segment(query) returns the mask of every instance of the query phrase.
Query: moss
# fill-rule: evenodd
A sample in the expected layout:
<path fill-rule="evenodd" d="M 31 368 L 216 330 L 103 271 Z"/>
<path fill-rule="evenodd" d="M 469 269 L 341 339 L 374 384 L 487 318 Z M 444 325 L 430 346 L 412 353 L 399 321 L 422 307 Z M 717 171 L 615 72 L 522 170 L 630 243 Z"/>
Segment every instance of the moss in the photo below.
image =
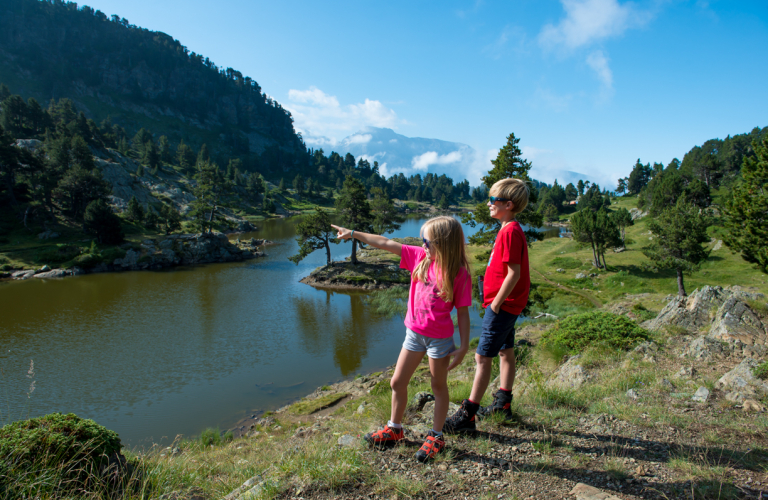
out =
<path fill-rule="evenodd" d="M 290 406 L 288 410 L 291 413 L 295 415 L 308 415 L 331 406 L 347 396 L 347 393 L 333 393 L 309 400 L 300 401 Z"/>
<path fill-rule="evenodd" d="M 764 362 L 759 365 L 753 369 L 753 373 L 756 378 L 763 380 L 768 380 L 768 362 Z"/>

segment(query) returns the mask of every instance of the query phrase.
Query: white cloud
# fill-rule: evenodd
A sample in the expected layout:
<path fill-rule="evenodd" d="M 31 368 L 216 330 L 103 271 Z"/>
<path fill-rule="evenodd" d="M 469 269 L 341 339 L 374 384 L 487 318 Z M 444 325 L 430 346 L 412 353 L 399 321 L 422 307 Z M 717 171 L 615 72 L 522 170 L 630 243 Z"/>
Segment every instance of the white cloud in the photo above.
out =
<path fill-rule="evenodd" d="M 336 96 L 328 95 L 316 87 L 312 86 L 307 90 L 290 89 L 288 95 L 289 103 L 283 105 L 293 114 L 295 129 L 302 134 L 307 144 L 316 146 L 335 145 L 343 138 L 367 126 L 394 128 L 403 121 L 398 119 L 396 113 L 377 100 L 366 99 L 361 103 L 342 105 Z M 362 141 L 364 136 L 360 136 L 358 140 Z"/>
<path fill-rule="evenodd" d="M 370 134 L 357 134 L 353 135 L 348 138 L 348 142 L 351 144 L 364 144 L 368 142 L 372 139 L 372 135 Z"/>
<path fill-rule="evenodd" d="M 539 43 L 546 48 L 563 48 L 572 50 L 587 46 L 611 37 L 620 36 L 628 29 L 640 26 L 649 21 L 652 16 L 652 12 L 639 10 L 633 4 L 628 2 L 621 4 L 616 0 L 561 0 L 566 14 L 565 18 L 556 25 L 548 24 L 543 27 L 539 35 Z"/>
<path fill-rule="evenodd" d="M 590 68 L 596 73 L 598 78 L 603 86 L 603 92 L 605 98 L 613 91 L 613 74 L 608 64 L 608 60 L 602 50 L 596 50 L 588 55 L 586 61 Z"/>
<path fill-rule="evenodd" d="M 421 170 L 426 171 L 430 165 L 443 165 L 455 163 L 461 161 L 462 157 L 461 153 L 458 150 L 444 155 L 438 155 L 438 152 L 431 151 L 418 156 L 413 157 L 412 162 L 412 168 L 415 170 Z"/>

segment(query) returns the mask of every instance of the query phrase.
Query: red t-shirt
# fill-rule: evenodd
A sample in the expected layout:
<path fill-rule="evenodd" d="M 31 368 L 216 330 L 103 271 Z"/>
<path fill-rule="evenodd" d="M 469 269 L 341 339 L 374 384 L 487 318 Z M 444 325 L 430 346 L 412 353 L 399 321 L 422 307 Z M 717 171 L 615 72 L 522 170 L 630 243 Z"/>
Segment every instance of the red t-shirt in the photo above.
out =
<path fill-rule="evenodd" d="M 526 237 L 518 221 L 511 221 L 499 231 L 495 240 L 484 278 L 484 285 L 483 290 L 484 298 L 483 307 L 487 308 L 493 301 L 499 291 L 508 272 L 508 264 L 520 264 L 520 276 L 513 290 L 503 303 L 501 309 L 515 315 L 519 315 L 527 304 L 530 285 L 530 277 Z"/>

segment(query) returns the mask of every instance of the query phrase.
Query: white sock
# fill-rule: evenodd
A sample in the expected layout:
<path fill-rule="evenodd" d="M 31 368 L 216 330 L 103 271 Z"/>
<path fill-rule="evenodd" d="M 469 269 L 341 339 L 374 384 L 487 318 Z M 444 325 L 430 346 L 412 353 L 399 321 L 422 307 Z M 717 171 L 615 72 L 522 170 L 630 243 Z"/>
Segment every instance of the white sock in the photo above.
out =
<path fill-rule="evenodd" d="M 402 425 L 401 424 L 397 424 L 393 423 L 390 419 L 390 421 L 388 421 L 387 426 L 394 429 L 401 429 L 402 427 Z"/>
<path fill-rule="evenodd" d="M 437 437 L 442 437 L 443 433 L 442 432 L 438 432 L 433 429 L 431 429 L 434 436 Z"/>

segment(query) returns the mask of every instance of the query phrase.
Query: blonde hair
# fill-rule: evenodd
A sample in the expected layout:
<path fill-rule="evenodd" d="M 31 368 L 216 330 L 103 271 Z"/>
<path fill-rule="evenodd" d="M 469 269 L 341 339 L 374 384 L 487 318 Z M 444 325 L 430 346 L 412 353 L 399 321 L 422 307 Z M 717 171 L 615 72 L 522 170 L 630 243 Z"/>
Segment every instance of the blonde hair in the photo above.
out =
<path fill-rule="evenodd" d="M 511 212 L 516 215 L 523 211 L 527 206 L 529 199 L 529 188 L 524 180 L 512 178 L 508 178 L 497 181 L 491 188 L 489 194 L 501 198 L 510 200 L 514 206 Z"/>
<path fill-rule="evenodd" d="M 446 216 L 438 216 L 426 221 L 421 229 L 422 238 L 427 231 L 429 235 L 429 249 L 435 256 L 435 275 L 440 297 L 448 303 L 454 301 L 453 290 L 454 281 L 463 267 L 470 274 L 469 262 L 466 255 L 464 235 L 462 228 L 458 221 L 452 217 Z M 429 267 L 431 263 L 430 259 L 426 258 L 417 265 L 412 274 L 412 282 L 417 280 L 427 283 Z"/>

